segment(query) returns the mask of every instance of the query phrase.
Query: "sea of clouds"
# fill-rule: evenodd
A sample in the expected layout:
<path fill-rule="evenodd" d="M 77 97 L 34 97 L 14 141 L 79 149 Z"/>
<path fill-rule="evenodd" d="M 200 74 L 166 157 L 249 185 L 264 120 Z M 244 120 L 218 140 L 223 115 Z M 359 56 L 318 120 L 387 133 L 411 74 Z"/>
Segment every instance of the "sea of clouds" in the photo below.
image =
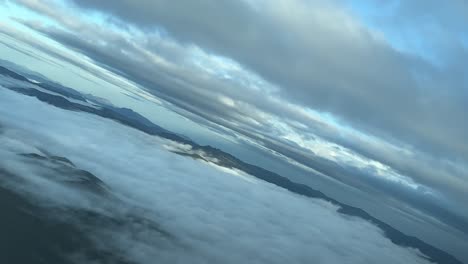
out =
<path fill-rule="evenodd" d="M 76 210 L 90 210 L 125 223 L 114 225 L 99 221 L 85 231 L 97 246 L 136 263 L 148 264 L 159 263 L 397 263 L 430 263 L 416 250 L 397 246 L 384 236 L 383 232 L 375 226 L 364 220 L 339 214 L 336 206 L 321 200 L 304 197 L 247 175 L 240 175 L 238 171 L 231 171 L 170 152 L 166 146 L 174 143 L 141 132 L 113 121 L 89 114 L 64 110 L 0 87 L 0 167 L 21 176 L 21 182 L 2 179 L 0 183 L 44 207 L 54 217 L 55 208 L 66 208 Z M 20 153 L 52 154 L 70 159 L 79 168 L 91 172 L 104 182 L 111 195 L 99 195 L 83 191 L 44 176 L 37 164 L 25 162 Z M 73 256 L 79 262 L 84 260 L 78 256 Z"/>

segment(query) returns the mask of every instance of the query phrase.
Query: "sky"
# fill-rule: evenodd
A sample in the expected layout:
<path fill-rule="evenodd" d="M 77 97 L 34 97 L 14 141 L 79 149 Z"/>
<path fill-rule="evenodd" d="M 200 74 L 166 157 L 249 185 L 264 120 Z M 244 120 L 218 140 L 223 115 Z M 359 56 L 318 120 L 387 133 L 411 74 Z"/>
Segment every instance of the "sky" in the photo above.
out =
<path fill-rule="evenodd" d="M 117 105 L 131 107 L 165 128 L 189 137 L 200 143 L 214 145 L 247 161 L 279 172 L 295 180 L 317 187 L 329 195 L 357 205 L 415 235 L 468 259 L 462 248 L 468 243 L 468 211 L 464 210 L 468 201 L 468 122 L 465 118 L 468 106 L 468 78 L 466 72 L 468 57 L 468 3 L 462 0 L 451 0 L 441 6 L 440 1 L 294 0 L 189 1 L 19 0 L 2 0 L 0 6 L 0 38 L 2 58 L 30 68 L 67 85 L 104 98 Z M 311 171 L 322 176 L 310 178 Z"/>

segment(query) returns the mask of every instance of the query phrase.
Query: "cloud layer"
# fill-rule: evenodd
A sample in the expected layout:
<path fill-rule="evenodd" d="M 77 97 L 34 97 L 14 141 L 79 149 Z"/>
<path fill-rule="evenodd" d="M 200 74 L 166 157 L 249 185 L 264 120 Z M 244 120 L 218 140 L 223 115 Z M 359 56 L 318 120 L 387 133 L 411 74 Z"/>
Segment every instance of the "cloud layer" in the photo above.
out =
<path fill-rule="evenodd" d="M 98 241 L 107 243 L 101 246 L 122 252 L 123 256 L 139 263 L 152 263 L 156 260 L 166 263 L 201 263 L 212 262 L 235 263 L 243 262 L 256 263 L 308 263 L 312 260 L 319 263 L 428 263 L 415 250 L 402 248 L 391 243 L 378 228 L 360 219 L 346 217 L 336 212 L 337 208 L 325 202 L 298 196 L 280 188 L 252 178 L 246 179 L 234 173 L 219 170 L 209 165 L 168 152 L 163 145 L 171 143 L 160 140 L 114 122 L 85 114 L 61 110 L 21 95 L 0 89 L 2 135 L 1 166 L 22 176 L 27 183 L 34 183 L 35 188 L 23 190 L 28 184 L 15 187 L 16 191 L 43 198 L 35 201 L 47 204 L 51 207 L 90 208 L 118 218 L 122 211 L 139 209 L 134 217 L 152 220 L 175 239 L 168 240 L 141 225 L 131 224 L 117 230 L 96 226 L 99 231 L 92 236 Z M 37 152 L 42 150 L 69 158 L 80 168 L 86 169 L 96 175 L 108 185 L 112 193 L 121 199 L 123 203 L 106 205 L 93 197 L 42 178 L 36 167 L 22 163 L 17 153 Z"/>

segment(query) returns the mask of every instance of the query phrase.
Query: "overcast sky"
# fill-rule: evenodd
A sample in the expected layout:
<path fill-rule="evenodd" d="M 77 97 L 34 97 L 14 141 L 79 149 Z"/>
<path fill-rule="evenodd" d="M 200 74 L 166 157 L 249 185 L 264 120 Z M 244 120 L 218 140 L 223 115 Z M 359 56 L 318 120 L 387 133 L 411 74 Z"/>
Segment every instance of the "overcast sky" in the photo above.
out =
<path fill-rule="evenodd" d="M 0 30 L 3 44 L 24 54 L 27 48 L 34 50 L 35 59 L 48 67 L 29 67 L 52 75 L 60 60 L 73 65 L 81 75 L 117 86 L 146 102 L 163 105 L 195 123 L 202 124 L 204 128 L 186 129 L 186 136 L 200 138 L 215 131 L 221 146 L 224 139 L 232 145 L 267 153 L 299 170 L 314 170 L 359 190 L 374 198 L 439 226 L 465 241 L 468 233 L 468 210 L 463 210 L 468 202 L 468 122 L 466 118 L 468 107 L 468 30 L 468 4 L 465 0 L 437 1 L 280 0 L 198 1 L 140 0 L 69 0 L 18 0 L 2 1 Z M 115 91 L 90 85 L 88 91 L 119 103 L 132 99 L 128 97 L 118 98 Z M 168 129 L 183 121 L 166 122 Z M 192 124 L 179 127 L 179 133 Z M 255 159 L 243 158 L 255 164 Z"/>

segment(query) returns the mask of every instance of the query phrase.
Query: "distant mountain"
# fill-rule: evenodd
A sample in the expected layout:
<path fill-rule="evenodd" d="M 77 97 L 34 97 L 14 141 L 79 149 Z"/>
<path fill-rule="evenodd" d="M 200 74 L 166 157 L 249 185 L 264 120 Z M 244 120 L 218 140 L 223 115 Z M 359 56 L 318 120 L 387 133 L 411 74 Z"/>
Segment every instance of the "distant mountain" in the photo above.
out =
<path fill-rule="evenodd" d="M 0 66 L 0 74 L 6 76 L 13 78 L 17 80 L 26 82 L 30 82 L 27 78 L 8 69 L 4 67 Z"/>
<path fill-rule="evenodd" d="M 431 261 L 441 264 L 463 264 L 458 260 L 449 254 L 422 241 L 415 237 L 406 235 L 389 225 L 377 219 L 361 209 L 340 202 L 327 196 L 321 192 L 303 184 L 294 183 L 285 177 L 257 166 L 247 163 L 219 149 L 209 146 L 202 146 L 186 138 L 166 130 L 158 126 L 139 114 L 130 109 L 124 108 L 119 108 L 109 105 L 101 104 L 97 107 L 88 106 L 70 101 L 68 89 L 64 92 L 61 87 L 39 86 L 42 88 L 63 95 L 59 96 L 31 88 L 7 87 L 8 88 L 26 95 L 33 96 L 54 106 L 69 110 L 88 112 L 103 117 L 111 119 L 149 134 L 168 139 L 191 147 L 191 151 L 177 150 L 172 151 L 178 154 L 192 157 L 214 163 L 220 166 L 237 169 L 265 181 L 276 185 L 298 194 L 313 198 L 323 199 L 340 207 L 337 212 L 350 216 L 358 217 L 373 223 L 384 231 L 386 236 L 394 243 L 401 246 L 419 249 Z M 34 84 L 21 75 L 0 66 L 0 74 L 6 76 Z"/>
<path fill-rule="evenodd" d="M 0 66 L 4 66 L 3 67 L 11 70 L 12 71 L 20 73 L 24 76 L 28 78 L 35 79 L 36 81 L 36 77 L 39 81 L 39 79 L 48 80 L 48 78 L 41 74 L 37 72 L 33 71 L 28 68 L 7 60 L 0 59 Z"/>
<path fill-rule="evenodd" d="M 63 184 L 86 191 L 101 195 L 107 194 L 107 188 L 104 183 L 97 177 L 91 173 L 85 170 L 78 169 L 73 162 L 66 158 L 52 155 L 43 155 L 35 153 L 21 153 L 23 154 L 18 154 L 25 159 L 25 162 L 36 163 L 42 167 L 47 167 L 52 172 L 47 175 L 55 178 L 49 179 Z"/>
<path fill-rule="evenodd" d="M 15 72 L 4 67 L 0 66 L 0 74 L 16 79 L 20 81 L 27 82 L 38 86 L 52 92 L 58 93 L 69 98 L 82 101 L 86 101 L 86 98 L 82 94 L 75 90 L 71 88 L 66 87 L 58 83 L 51 81 L 40 75 L 36 75 L 28 74 L 29 76 L 20 75 Z"/>

